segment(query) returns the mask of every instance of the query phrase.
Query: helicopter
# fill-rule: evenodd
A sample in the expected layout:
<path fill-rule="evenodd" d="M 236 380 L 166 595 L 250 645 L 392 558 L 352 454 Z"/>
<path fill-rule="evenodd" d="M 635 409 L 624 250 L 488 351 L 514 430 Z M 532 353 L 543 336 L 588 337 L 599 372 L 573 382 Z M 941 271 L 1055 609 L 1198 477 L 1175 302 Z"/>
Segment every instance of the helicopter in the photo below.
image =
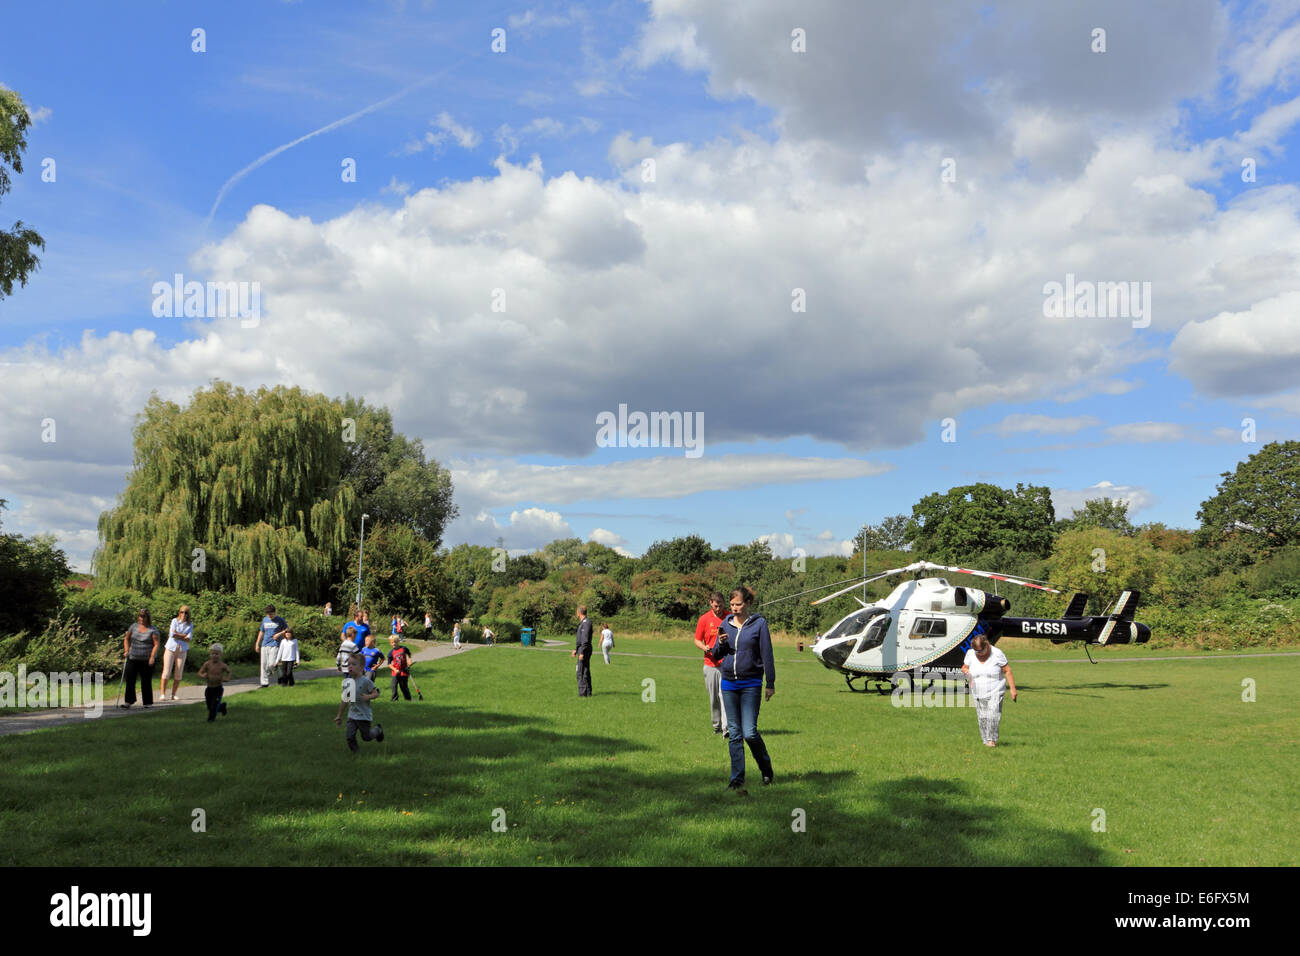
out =
<path fill-rule="evenodd" d="M 952 585 L 943 577 L 921 577 L 923 571 L 944 571 L 982 577 L 1057 594 L 1063 592 L 1043 582 L 978 570 L 919 561 L 905 567 L 884 571 L 812 602 L 813 606 L 837 599 L 866 584 L 897 574 L 915 573 L 915 577 L 896 586 L 888 596 L 872 605 L 854 597 L 862 607 L 851 612 L 818 638 L 811 650 L 823 665 L 844 675 L 850 690 L 858 691 L 854 681 L 863 680 L 881 693 L 888 693 L 904 674 L 914 683 L 917 669 L 924 667 L 924 678 L 962 679 L 961 668 L 972 638 L 982 632 L 993 645 L 1003 636 L 1044 637 L 1057 644 L 1083 640 L 1085 647 L 1148 642 L 1151 628 L 1133 620 L 1141 596 L 1138 590 L 1124 590 L 1108 614 L 1085 616 L 1089 595 L 1081 592 L 1074 593 L 1061 619 L 1007 617 L 1011 605 L 1007 598 L 975 588 Z"/>

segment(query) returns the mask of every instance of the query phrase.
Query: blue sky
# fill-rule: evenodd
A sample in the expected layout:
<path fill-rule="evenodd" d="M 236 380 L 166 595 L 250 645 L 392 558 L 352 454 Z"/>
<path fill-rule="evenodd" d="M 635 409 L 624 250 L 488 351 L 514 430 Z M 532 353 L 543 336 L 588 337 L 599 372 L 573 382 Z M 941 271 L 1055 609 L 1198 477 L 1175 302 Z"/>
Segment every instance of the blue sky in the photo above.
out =
<path fill-rule="evenodd" d="M 8 414 L 0 432 L 0 489 L 8 530 L 54 533 L 83 568 L 94 546 L 95 516 L 114 500 L 130 466 L 130 423 L 152 388 L 178 401 L 213 377 L 367 395 L 454 471 L 461 513 L 446 539 L 533 548 L 556 536 L 594 537 L 638 554 L 654 540 L 698 532 L 719 546 L 769 535 L 777 552 L 841 553 L 860 524 L 909 510 L 922 495 L 973 482 L 1048 484 L 1063 515 L 1087 497 L 1125 497 L 1136 519 L 1189 527 L 1219 478 L 1265 442 L 1297 435 L 1300 328 L 1294 320 L 1300 247 L 1295 158 L 1300 12 L 1295 3 L 1032 4 L 1025 0 L 876 11 L 827 2 L 710 4 L 697 0 L 604 3 L 135 3 L 130 15 L 98 3 L 26 5 L 8 11 L 0 49 L 0 83 L 20 92 L 34 116 L 23 173 L 0 203 L 0 220 L 29 222 L 47 239 L 39 273 L 0 305 L 0 364 Z M 154 318 L 152 284 L 177 272 L 192 280 L 260 282 L 267 308 L 257 329 L 224 318 Z M 706 452 L 596 447 L 594 415 L 623 403 L 633 410 L 703 412 Z M 1128 317 L 1045 318 L 1042 285 L 1070 274 L 1086 282 L 1152 282 L 1152 324 L 1135 329 Z M 261 156 L 368 109 L 273 156 L 231 182 Z M 57 442 L 39 440 L 46 417 L 58 422 Z M 1107 29 L 1107 50 L 1090 50 L 1092 29 Z M 499 287 L 512 304 L 500 315 L 488 304 Z M 791 312 L 793 289 L 806 291 L 807 312 Z M 956 442 L 941 441 L 944 418 L 956 420 Z M 493 28 L 505 29 L 506 52 L 491 50 Z M 1256 442 L 1242 442 L 1242 419 L 1255 420 Z M 1257 162 L 1254 182 L 1241 179 L 1244 157 Z M 792 30 L 805 30 L 805 52 L 792 50 Z M 356 182 L 341 179 L 344 160 L 356 161 Z M 951 157 L 957 181 L 939 178 Z"/>

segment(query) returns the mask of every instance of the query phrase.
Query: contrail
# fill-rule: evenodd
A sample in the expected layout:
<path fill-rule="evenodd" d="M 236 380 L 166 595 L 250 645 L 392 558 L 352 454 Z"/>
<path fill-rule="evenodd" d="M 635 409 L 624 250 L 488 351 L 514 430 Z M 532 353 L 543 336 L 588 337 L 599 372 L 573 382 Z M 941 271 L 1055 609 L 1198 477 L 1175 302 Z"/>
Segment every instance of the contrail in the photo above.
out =
<path fill-rule="evenodd" d="M 417 82 L 386 98 L 280 146 L 261 156 L 235 174 L 223 184 L 218 193 L 204 224 L 209 226 L 218 207 L 230 189 L 246 175 L 285 151 L 307 140 L 345 125 L 365 115 L 385 107 L 420 87 L 428 84 L 476 54 L 471 54 L 430 76 Z"/>

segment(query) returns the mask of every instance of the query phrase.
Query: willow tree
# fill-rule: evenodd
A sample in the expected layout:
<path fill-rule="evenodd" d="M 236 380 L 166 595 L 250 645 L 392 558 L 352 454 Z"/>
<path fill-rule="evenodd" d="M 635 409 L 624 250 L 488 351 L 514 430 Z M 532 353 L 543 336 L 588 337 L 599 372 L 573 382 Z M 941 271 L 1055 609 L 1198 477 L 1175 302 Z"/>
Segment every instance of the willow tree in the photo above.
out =
<path fill-rule="evenodd" d="M 342 405 L 323 396 L 282 387 L 250 393 L 219 381 L 208 388 L 197 391 L 186 408 L 152 397 L 137 420 L 134 436 L 134 467 L 117 505 L 99 518 L 100 546 L 95 557 L 95 570 L 104 582 L 148 591 L 160 585 L 186 590 L 232 589 L 241 594 L 272 592 L 314 602 L 338 565 L 360 514 L 354 487 L 340 476 L 344 456 Z"/>

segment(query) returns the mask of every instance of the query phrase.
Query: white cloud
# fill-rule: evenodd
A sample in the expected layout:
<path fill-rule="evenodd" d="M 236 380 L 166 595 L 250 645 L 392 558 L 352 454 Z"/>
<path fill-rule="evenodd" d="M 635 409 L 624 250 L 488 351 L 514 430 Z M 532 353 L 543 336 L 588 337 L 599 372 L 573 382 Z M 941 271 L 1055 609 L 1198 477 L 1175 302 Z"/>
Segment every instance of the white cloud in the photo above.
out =
<path fill-rule="evenodd" d="M 1178 333 L 1170 347 L 1170 369 L 1194 382 L 1197 388 L 1211 395 L 1257 395 L 1288 391 L 1300 380 L 1300 328 L 1297 324 L 1297 315 L 1300 310 L 1300 289 L 1257 301 L 1245 310 L 1219 313 L 1212 318 L 1187 324 Z M 1294 268 L 1284 268 L 1290 282 L 1294 283 Z M 1245 281 L 1249 281 L 1250 272 L 1237 273 Z M 1300 257 L 1300 247 L 1293 252 Z"/>
<path fill-rule="evenodd" d="M 1115 441 L 1122 443 L 1150 443 L 1188 440 L 1188 431 L 1186 426 L 1175 423 L 1149 421 L 1145 422 L 1121 424 L 1108 427 L 1105 432 Z"/>
<path fill-rule="evenodd" d="M 485 545 L 495 545 L 500 538 L 510 553 L 535 551 L 552 540 L 574 537 L 572 529 L 559 512 L 533 507 L 513 511 L 504 523 L 486 512 L 479 512 L 472 519 L 458 518 L 449 529 L 448 541 L 452 539 L 451 534 L 454 528 L 454 541 Z"/>
<path fill-rule="evenodd" d="M 1137 513 L 1153 505 L 1157 499 L 1149 490 L 1139 487 L 1116 485 L 1108 481 L 1102 481 L 1092 486 L 1082 489 L 1052 489 L 1051 496 L 1057 518 L 1067 518 L 1076 510 L 1081 509 L 1086 501 L 1103 498 L 1111 500 L 1128 502 L 1127 515 L 1132 522 Z"/>
<path fill-rule="evenodd" d="M 382 193 L 404 196 L 408 195 L 411 189 L 411 183 L 398 180 L 395 175 L 390 178 L 389 184 L 381 189 Z"/>
<path fill-rule="evenodd" d="M 481 135 L 471 128 L 457 123 L 448 112 L 444 111 L 430 123 L 437 131 L 427 131 L 420 137 L 408 142 L 399 150 L 398 155 L 412 155 L 433 147 L 439 151 L 448 141 L 453 140 L 463 149 L 471 150 L 477 147 L 481 141 Z"/>
<path fill-rule="evenodd" d="M 545 174 L 540 163 L 498 160 L 495 175 L 408 194 L 397 209 L 370 203 L 321 221 L 258 204 L 235 229 L 194 253 L 193 268 L 206 279 L 261 282 L 264 318 L 251 330 L 234 320 L 178 321 L 172 333 L 89 333 L 70 347 L 1 349 L 0 455 L 31 498 L 77 494 L 111 500 L 130 462 L 130 424 L 152 388 L 177 401 L 215 376 L 248 386 L 283 383 L 334 394 L 349 388 L 392 408 L 401 431 L 424 436 L 438 457 L 545 455 L 578 459 L 594 451 L 594 414 L 613 405 L 703 411 L 712 443 L 812 438 L 862 453 L 917 442 L 936 419 L 986 405 L 1125 391 L 1124 370 L 1151 355 L 1152 341 L 1174 333 L 1173 368 L 1206 392 L 1284 397 L 1300 377 L 1293 262 L 1300 262 L 1300 189 L 1261 185 L 1222 207 L 1210 188 L 1238 166 L 1234 140 L 1188 145 L 1177 108 L 1215 86 L 1214 50 L 1230 28 L 1218 5 L 1102 1 L 1087 9 L 1015 0 L 990 8 L 913 5 L 906 16 L 879 18 L 869 7 L 811 0 L 800 12 L 811 52 L 790 54 L 788 8 L 774 0 L 755 0 L 741 11 L 699 0 L 656 0 L 631 58 L 707 70 L 718 94 L 755 97 L 775 112 L 777 139 L 740 130 L 707 144 L 657 143 L 633 129 L 610 143 L 613 179 Z M 668 497 L 757 484 L 868 476 L 882 467 L 858 460 L 706 455 L 702 460 L 637 460 L 597 466 L 462 465 L 457 500 L 479 512 L 600 497 Z M 1065 276 L 1152 281 L 1156 303 L 1151 330 L 1134 330 L 1128 321 L 1044 319 L 1041 285 Z M 1275 145 L 1299 118 L 1282 103 L 1253 118 L 1246 137 Z M 476 147 L 481 136 L 443 112 L 419 144 Z M 1103 60 L 1085 51 L 1094 19 L 1109 23 L 1112 49 Z M 1290 46 L 1279 45 L 1259 77 L 1290 78 Z M 1142 425 L 1115 426 L 1123 440 L 1176 440 Z M 40 448 L 36 422 L 58 418 L 59 444 Z M 942 159 L 957 154 L 958 181 L 939 182 Z M 718 388 L 718 350 L 740 374 Z M 807 312 L 789 311 L 794 287 L 806 290 Z M 384 368 L 384 376 L 357 383 L 356 368 Z M 644 158 L 656 159 L 656 181 L 640 181 Z M 495 289 L 506 292 L 506 311 L 493 311 Z M 520 511 L 519 527 L 546 524 Z M 78 527 L 49 513 L 50 526 Z"/>
<path fill-rule="evenodd" d="M 1035 432 L 1043 434 L 1071 434 L 1086 428 L 1100 425 L 1100 420 L 1092 416 L 1056 417 L 1033 414 L 1015 413 L 1009 415 L 1000 422 L 982 431 L 993 431 L 1003 437 L 1014 434 L 1029 432 Z"/>
<path fill-rule="evenodd" d="M 667 456 L 595 465 L 529 465 L 511 461 L 451 462 L 452 478 L 458 495 L 463 492 L 492 508 L 523 500 L 560 504 L 576 501 L 637 498 L 676 498 L 707 491 L 732 490 L 766 485 L 868 477 L 890 470 L 890 466 L 856 459 L 800 458 L 783 455 L 755 455 L 733 454 L 695 459 Z"/>
<path fill-rule="evenodd" d="M 638 556 L 626 547 L 627 542 L 624 537 L 608 530 L 600 528 L 594 528 L 588 536 L 588 540 L 607 546 L 624 557 L 634 558 Z"/>

